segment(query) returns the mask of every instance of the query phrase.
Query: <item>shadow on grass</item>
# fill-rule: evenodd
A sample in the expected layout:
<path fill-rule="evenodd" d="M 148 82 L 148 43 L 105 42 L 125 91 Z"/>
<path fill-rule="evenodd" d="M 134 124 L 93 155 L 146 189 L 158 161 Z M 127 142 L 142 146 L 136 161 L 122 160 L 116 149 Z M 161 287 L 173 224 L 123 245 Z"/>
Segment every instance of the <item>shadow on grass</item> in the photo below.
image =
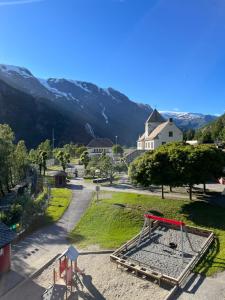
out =
<path fill-rule="evenodd" d="M 160 217 L 163 217 L 163 213 L 159 211 L 155 210 L 149 210 L 147 213 Z"/>
<path fill-rule="evenodd" d="M 220 243 L 218 238 L 217 237 L 211 247 L 207 251 L 205 256 L 203 256 L 193 271 L 197 273 L 201 273 L 206 274 L 209 270 L 210 269 L 214 268 L 224 270 L 225 268 L 225 259 L 218 258 L 216 257 L 220 250 Z"/>
<path fill-rule="evenodd" d="M 72 243 L 79 243 L 85 240 L 86 239 L 85 236 L 78 234 L 74 233 L 76 234 L 70 233 L 70 235 L 68 237 L 68 241 Z"/>
<path fill-rule="evenodd" d="M 205 227 L 214 230 L 225 230 L 225 208 L 214 205 L 207 202 L 201 201 L 196 201 L 194 202 L 190 202 L 182 206 L 180 213 L 184 214 L 187 220 L 191 221 L 197 226 Z M 195 272 L 202 273 L 206 274 L 210 269 L 213 270 L 213 268 L 218 269 L 225 270 L 225 259 L 216 258 L 221 249 L 222 251 L 221 247 L 220 240 L 216 237 L 214 242 L 207 252 L 197 265 L 194 270 Z M 225 233 L 221 232 L 221 235 L 224 235 Z"/>
<path fill-rule="evenodd" d="M 202 201 L 193 201 L 195 202 L 190 202 L 183 205 L 180 210 L 179 213 L 184 214 L 186 218 L 194 223 L 198 226 L 208 227 L 214 229 L 225 230 L 225 208 L 214 205 L 213 204 Z"/>

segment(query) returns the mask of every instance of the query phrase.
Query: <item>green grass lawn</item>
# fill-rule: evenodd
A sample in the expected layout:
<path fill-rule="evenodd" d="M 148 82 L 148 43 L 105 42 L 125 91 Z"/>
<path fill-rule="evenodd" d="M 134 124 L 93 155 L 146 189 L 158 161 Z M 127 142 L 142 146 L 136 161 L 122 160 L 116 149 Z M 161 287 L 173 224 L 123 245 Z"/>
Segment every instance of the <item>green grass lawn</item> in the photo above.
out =
<path fill-rule="evenodd" d="M 103 248 L 117 248 L 132 237 L 139 232 L 143 224 L 143 214 L 150 211 L 154 214 L 166 217 L 185 221 L 187 224 L 211 229 L 216 233 L 218 240 L 211 249 L 206 257 L 198 266 L 196 270 L 202 273 L 209 275 L 217 271 L 225 269 L 225 208 L 212 205 L 202 201 L 174 200 L 167 199 L 163 200 L 156 196 L 152 196 L 126 193 L 111 193 L 112 198 L 104 199 L 97 202 L 94 200 L 76 227 L 70 234 L 72 241 L 82 247 L 92 244 L 97 244 Z"/>
<path fill-rule="evenodd" d="M 52 188 L 51 191 L 52 197 L 49 203 L 49 205 L 46 211 L 45 215 L 46 221 L 47 223 L 51 222 L 55 222 L 61 218 L 65 211 L 68 207 L 72 198 L 72 191 L 66 188 Z"/>
<path fill-rule="evenodd" d="M 63 166 L 58 165 L 55 165 L 48 167 L 47 171 L 58 171 L 61 170 L 59 171 L 63 170 L 62 167 Z"/>
<path fill-rule="evenodd" d="M 72 192 L 70 189 L 66 188 L 52 188 L 51 190 L 51 194 L 52 196 L 49 202 L 49 204 L 46 210 L 44 215 L 38 216 L 32 223 L 27 231 L 29 233 L 33 232 L 35 230 L 39 229 L 39 228 L 50 224 L 59 220 L 62 216 L 68 207 L 72 198 Z"/>
<path fill-rule="evenodd" d="M 70 161 L 71 164 L 79 164 L 79 160 L 81 159 L 78 158 L 71 158 Z"/>

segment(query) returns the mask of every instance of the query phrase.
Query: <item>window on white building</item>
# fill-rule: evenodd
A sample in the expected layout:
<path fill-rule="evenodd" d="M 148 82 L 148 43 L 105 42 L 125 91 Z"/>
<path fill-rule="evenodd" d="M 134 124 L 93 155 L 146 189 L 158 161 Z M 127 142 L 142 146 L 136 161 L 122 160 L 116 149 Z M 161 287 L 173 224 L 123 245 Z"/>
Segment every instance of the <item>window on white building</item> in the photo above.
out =
<path fill-rule="evenodd" d="M 169 137 L 173 137 L 173 131 L 169 131 Z"/>

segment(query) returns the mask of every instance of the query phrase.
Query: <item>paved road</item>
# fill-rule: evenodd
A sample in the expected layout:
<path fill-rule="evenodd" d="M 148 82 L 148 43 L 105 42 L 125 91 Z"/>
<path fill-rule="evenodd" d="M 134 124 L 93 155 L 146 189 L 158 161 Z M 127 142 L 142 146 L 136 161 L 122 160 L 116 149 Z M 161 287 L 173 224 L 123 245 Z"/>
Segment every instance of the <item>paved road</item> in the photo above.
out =
<path fill-rule="evenodd" d="M 225 278 L 225 272 L 221 272 L 212 277 L 205 277 L 198 274 L 193 276 L 188 283 L 180 292 L 180 293 L 174 296 L 174 300 L 224 300 L 225 298 L 225 284 L 224 286 Z"/>
<path fill-rule="evenodd" d="M 45 227 L 35 232 L 12 247 L 12 271 L 2 278 L 0 282 L 0 297 L 3 292 L 3 286 L 6 290 L 9 286 L 11 287 L 26 278 L 37 270 L 56 255 L 64 251 L 69 244 L 67 238 L 67 233 L 73 229 L 88 206 L 91 200 L 92 194 L 92 190 L 84 189 L 78 185 L 76 181 L 71 181 L 71 187 L 73 190 L 73 196 L 69 207 L 61 219 L 56 223 L 47 227 Z M 12 297 L 3 299 L 13 299 Z"/>

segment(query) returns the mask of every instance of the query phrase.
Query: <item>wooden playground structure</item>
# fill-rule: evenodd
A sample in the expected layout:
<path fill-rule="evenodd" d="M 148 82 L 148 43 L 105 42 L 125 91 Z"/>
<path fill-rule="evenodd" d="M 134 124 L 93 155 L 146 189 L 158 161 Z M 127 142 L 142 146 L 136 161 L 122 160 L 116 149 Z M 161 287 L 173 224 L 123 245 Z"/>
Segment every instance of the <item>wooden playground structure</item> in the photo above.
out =
<path fill-rule="evenodd" d="M 74 291 L 79 285 L 82 290 L 83 288 L 83 284 L 79 276 L 84 274 L 84 271 L 80 270 L 78 266 L 77 261 L 79 253 L 73 246 L 71 246 L 57 258 L 58 262 L 58 269 L 54 268 L 53 271 L 53 285 L 48 288 L 44 293 L 42 297 L 43 300 L 59 299 L 63 299 L 68 300 L 73 293 L 73 287 Z"/>
<path fill-rule="evenodd" d="M 188 277 L 191 271 L 207 251 L 214 240 L 214 233 L 211 231 L 195 227 L 187 226 L 184 222 L 160 217 L 150 214 L 144 214 L 144 225 L 140 233 L 114 252 L 110 257 L 111 261 L 115 262 L 122 269 L 144 279 L 151 279 L 158 282 L 159 284 L 164 283 L 173 287 L 181 285 Z"/>

